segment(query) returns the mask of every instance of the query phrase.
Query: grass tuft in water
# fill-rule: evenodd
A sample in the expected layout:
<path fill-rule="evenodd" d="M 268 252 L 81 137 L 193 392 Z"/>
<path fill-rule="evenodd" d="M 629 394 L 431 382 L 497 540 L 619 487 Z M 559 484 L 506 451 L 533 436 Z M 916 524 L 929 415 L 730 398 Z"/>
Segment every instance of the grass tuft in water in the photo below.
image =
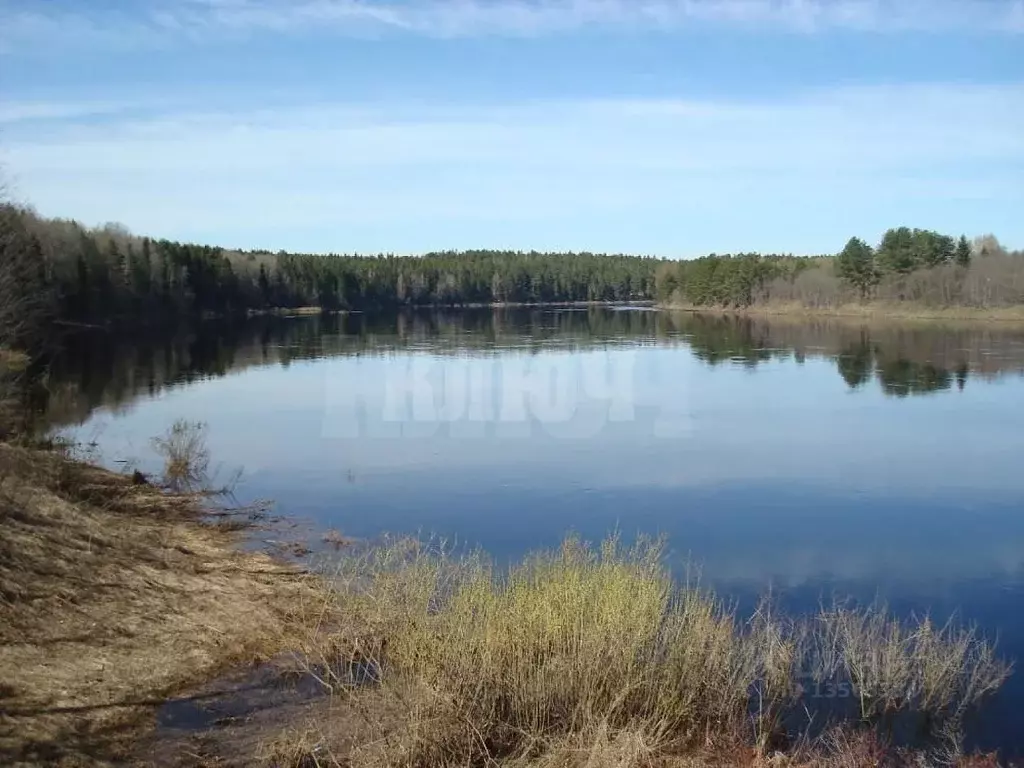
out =
<path fill-rule="evenodd" d="M 330 613 L 347 617 L 343 627 L 325 627 L 312 644 L 323 656 L 322 669 L 337 669 L 338 653 L 373 669 L 374 697 L 393 693 L 405 714 L 387 735 L 374 740 L 375 753 L 386 764 L 424 765 L 471 764 L 499 759 L 534 760 L 569 745 L 605 743 L 635 755 L 679 755 L 701 749 L 746 745 L 765 755 L 792 737 L 795 715 L 812 715 L 803 684 L 827 682 L 859 701 L 849 726 L 874 730 L 880 715 L 901 711 L 918 711 L 945 728 L 1003 682 L 1010 669 L 973 630 L 935 626 L 928 620 L 902 625 L 877 606 L 859 610 L 837 606 L 804 623 L 780 616 L 767 601 L 747 620 L 699 585 L 676 586 L 662 562 L 663 541 L 644 538 L 629 547 L 613 536 L 596 547 L 569 536 L 557 550 L 536 553 L 507 569 L 498 569 L 479 552 L 454 556 L 443 544 L 400 539 L 343 555 L 337 569 Z M 358 701 L 366 685 L 346 688 Z"/>
<path fill-rule="evenodd" d="M 847 680 L 858 697 L 861 718 L 875 720 L 904 712 L 918 712 L 927 717 L 958 720 L 969 709 L 1001 686 L 1010 673 L 1010 665 L 996 657 L 993 647 L 978 635 L 976 628 L 959 626 L 950 621 L 939 627 L 929 616 L 903 623 L 891 615 L 884 604 L 855 609 L 839 605 L 820 613 L 820 648 L 827 648 L 828 664 L 819 664 L 822 679 Z"/>
<path fill-rule="evenodd" d="M 155 452 L 164 459 L 163 482 L 168 489 L 177 492 L 193 492 L 205 489 L 209 481 L 210 452 L 207 446 L 206 424 L 179 419 L 173 423 L 165 435 L 151 439 Z"/>

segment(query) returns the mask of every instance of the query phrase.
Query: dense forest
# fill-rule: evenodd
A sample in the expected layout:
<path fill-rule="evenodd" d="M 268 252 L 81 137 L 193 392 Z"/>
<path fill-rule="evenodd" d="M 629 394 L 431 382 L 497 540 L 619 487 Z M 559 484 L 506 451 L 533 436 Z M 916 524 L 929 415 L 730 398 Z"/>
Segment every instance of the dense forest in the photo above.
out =
<path fill-rule="evenodd" d="M 54 326 L 158 324 L 187 317 L 228 316 L 256 311 L 313 306 L 328 310 L 488 304 L 658 300 L 666 304 L 732 308 L 782 301 L 816 309 L 869 300 L 908 301 L 927 305 L 989 307 L 1024 304 L 1024 254 L 1004 250 L 992 235 L 969 242 L 926 230 L 902 228 L 888 230 L 876 248 L 855 237 L 835 256 L 803 257 L 758 254 L 716 255 L 685 261 L 622 255 L 496 251 L 434 252 L 416 256 L 248 252 L 134 236 L 118 224 L 91 229 L 73 221 L 42 218 L 26 208 L 0 204 L 0 346 L 31 345 Z"/>
<path fill-rule="evenodd" d="M 955 238 L 928 230 L 903 227 L 887 230 L 876 248 L 857 238 L 851 238 L 838 255 L 814 257 L 751 254 L 713 255 L 693 260 L 659 264 L 656 279 L 656 296 L 661 302 L 680 306 L 742 308 L 760 304 L 785 303 L 820 309 L 867 301 L 908 302 L 925 306 L 961 306 L 989 308 L 1024 304 L 1024 252 L 1007 252 L 991 234 L 970 242 L 965 236 Z"/>
<path fill-rule="evenodd" d="M 408 306 L 450 306 L 483 303 L 525 303 L 640 300 L 653 297 L 656 259 L 619 255 L 496 251 L 434 252 L 420 256 L 308 254 L 230 251 L 222 248 L 137 237 L 116 224 L 92 230 L 72 221 L 43 219 L 29 211 L 9 205 L 0 210 L 0 232 L 12 308 L 22 300 L 20 331 L 29 330 L 31 316 L 43 315 L 63 323 L 100 324 L 128 320 L 238 314 L 253 310 L 313 306 L 325 309 L 375 309 Z M 33 311 L 23 311 L 30 297 Z"/>

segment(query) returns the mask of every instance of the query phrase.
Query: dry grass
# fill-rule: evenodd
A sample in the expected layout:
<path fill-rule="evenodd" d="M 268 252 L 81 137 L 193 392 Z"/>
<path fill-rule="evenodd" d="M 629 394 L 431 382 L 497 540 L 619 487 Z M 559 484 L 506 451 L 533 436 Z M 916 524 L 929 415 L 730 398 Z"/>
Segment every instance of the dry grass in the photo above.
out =
<path fill-rule="evenodd" d="M 952 622 L 937 627 L 929 617 L 910 623 L 902 623 L 890 616 L 884 606 L 855 609 L 838 606 L 820 614 L 820 648 L 826 649 L 822 657 L 828 660 L 819 665 L 821 680 L 835 683 L 848 681 L 859 699 L 861 718 L 869 720 L 906 711 L 924 713 L 931 718 L 958 721 L 967 710 L 1001 686 L 1010 673 L 1010 666 L 996 657 L 993 648 L 978 636 L 975 629 L 956 626 Z"/>
<path fill-rule="evenodd" d="M 22 433 L 28 416 L 24 411 L 20 398 L 20 385 L 29 364 L 29 358 L 24 354 L 0 345 L 0 440 Z"/>
<path fill-rule="evenodd" d="M 318 657 L 333 690 L 350 702 L 392 702 L 392 724 L 367 744 L 333 745 L 328 726 L 318 731 L 317 753 L 282 765 L 399 765 L 403 766 L 510 765 L 669 765 L 724 751 L 765 758 L 788 743 L 793 717 L 810 704 L 798 683 L 843 683 L 862 704 L 864 720 L 854 716 L 851 726 L 871 729 L 876 714 L 907 710 L 924 712 L 937 724 L 957 723 L 964 712 L 1001 684 L 1008 670 L 974 632 L 922 622 L 903 626 L 878 608 L 859 611 L 837 607 L 808 624 L 781 619 L 765 604 L 746 622 L 706 591 L 674 585 L 662 564 L 660 542 L 646 540 L 626 549 L 613 537 L 596 549 L 569 537 L 558 551 L 535 554 L 507 571 L 497 571 L 479 552 L 454 557 L 441 547 L 403 539 L 341 557 L 329 614 L 345 613 L 344 627 L 324 625 L 305 650 Z M 352 663 L 365 670 L 360 684 L 351 679 Z"/>
<path fill-rule="evenodd" d="M 166 695 L 233 662 L 257 659 L 288 645 L 292 610 L 312 589 L 304 577 L 262 555 L 236 552 L 232 533 L 198 521 L 200 512 L 192 497 L 171 495 L 121 476 L 55 454 L 0 444 L 0 668 L 4 671 L 0 702 L 0 763 L 7 765 L 101 765 L 116 756 L 127 732 L 125 726 L 145 716 Z"/>
<path fill-rule="evenodd" d="M 155 453 L 163 458 L 164 462 L 163 482 L 166 487 L 175 492 L 194 492 L 207 490 L 209 483 L 210 452 L 207 446 L 206 425 L 201 422 L 190 422 L 186 420 L 176 420 L 164 435 L 151 440 Z"/>
<path fill-rule="evenodd" d="M 876 301 L 865 303 L 850 303 L 833 306 L 811 306 L 798 302 L 786 302 L 774 301 L 742 308 L 719 309 L 715 307 L 680 304 L 665 305 L 665 309 L 706 313 L 718 311 L 729 314 L 739 314 L 755 316 L 832 317 L 858 318 L 867 320 L 878 319 L 929 320 L 959 320 L 993 322 L 1024 322 L 1024 306 L 994 307 L 971 307 L 967 306 L 933 307 L 906 302 L 888 302 Z"/>

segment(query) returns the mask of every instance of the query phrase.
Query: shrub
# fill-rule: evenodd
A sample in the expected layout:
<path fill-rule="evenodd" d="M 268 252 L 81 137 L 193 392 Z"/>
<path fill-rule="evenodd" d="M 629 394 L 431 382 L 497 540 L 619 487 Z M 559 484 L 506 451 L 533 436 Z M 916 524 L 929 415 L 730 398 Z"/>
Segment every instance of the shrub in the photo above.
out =
<path fill-rule="evenodd" d="M 402 730 L 402 762 L 415 765 L 464 764 L 501 757 L 534 758 L 571 744 L 628 737 L 632 745 L 667 754 L 709 745 L 752 744 L 763 754 L 777 744 L 798 713 L 814 716 L 798 682 L 805 676 L 847 685 L 862 705 L 853 725 L 871 725 L 879 714 L 908 710 L 924 712 L 942 722 L 956 722 L 968 708 L 1001 684 L 1009 669 L 972 630 L 934 627 L 928 620 L 902 625 L 877 606 L 856 611 L 842 606 L 823 612 L 811 623 L 780 618 L 766 602 L 746 622 L 709 592 L 692 585 L 676 587 L 662 563 L 662 542 L 644 539 L 627 548 L 614 536 L 596 548 L 570 536 L 558 550 L 534 554 L 506 570 L 497 569 L 479 551 L 456 557 L 442 546 L 401 539 L 343 556 L 335 576 L 336 615 L 346 616 L 343 628 L 327 627 L 315 643 L 325 660 L 317 669 L 340 670 L 337 653 L 373 673 L 360 676 L 407 702 L 407 718 Z M 336 687 L 353 685 L 353 678 L 334 672 L 329 682 Z"/>
<path fill-rule="evenodd" d="M 190 422 L 186 420 L 177 420 L 172 425 L 166 435 L 152 439 L 153 448 L 164 460 L 163 480 L 165 485 L 173 491 L 186 492 L 204 490 L 209 480 L 210 455 L 206 441 L 206 424 L 199 422 Z"/>

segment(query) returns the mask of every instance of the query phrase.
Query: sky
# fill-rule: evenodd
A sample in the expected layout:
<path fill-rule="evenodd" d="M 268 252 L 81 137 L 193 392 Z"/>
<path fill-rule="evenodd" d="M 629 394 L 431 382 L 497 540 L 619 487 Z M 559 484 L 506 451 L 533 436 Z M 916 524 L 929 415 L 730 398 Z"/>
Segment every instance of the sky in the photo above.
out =
<path fill-rule="evenodd" d="M 975 235 L 992 232 L 1010 247 L 1024 247 L 1024 0 L 0 0 L 0 165 L 8 194 L 46 214 L 97 224 L 116 221 L 141 234 L 242 248 L 326 252 L 421 252 L 434 249 L 493 248 L 614 251 L 676 257 L 739 251 L 832 253 L 854 235 L 876 243 L 886 227 L 907 225 Z"/>

